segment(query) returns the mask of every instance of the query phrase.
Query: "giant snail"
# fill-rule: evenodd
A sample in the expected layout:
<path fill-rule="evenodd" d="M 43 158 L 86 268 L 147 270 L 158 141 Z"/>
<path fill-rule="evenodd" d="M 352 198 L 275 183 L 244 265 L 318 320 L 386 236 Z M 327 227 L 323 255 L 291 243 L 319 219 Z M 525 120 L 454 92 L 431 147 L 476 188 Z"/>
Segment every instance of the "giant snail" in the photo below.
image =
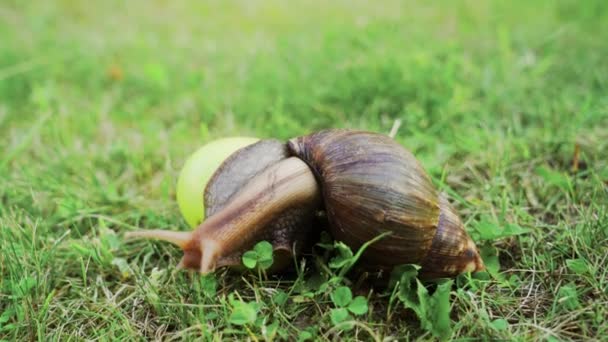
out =
<path fill-rule="evenodd" d="M 275 255 L 274 271 L 287 266 L 300 251 L 314 226 L 315 213 L 320 209 L 326 212 L 331 236 L 354 249 L 388 231 L 389 236 L 369 245 L 362 255 L 359 263 L 363 268 L 389 271 L 396 266 L 404 264 L 417 264 L 421 266 L 420 276 L 426 278 L 453 277 L 461 273 L 482 270 L 484 266 L 475 244 L 467 233 L 456 211 L 443 194 L 438 193 L 424 169 L 412 154 L 388 136 L 370 132 L 340 129 L 321 131 L 289 140 L 286 144 L 276 140 L 263 140 L 240 149 L 230 155 L 215 172 L 201 193 L 204 198 L 206 219 L 194 231 L 143 230 L 128 233 L 128 237 L 155 238 L 171 242 L 181 248 L 184 254 L 179 266 L 207 273 L 224 266 L 238 266 L 241 262 L 241 255 L 259 241 L 266 240 L 272 243 Z"/>

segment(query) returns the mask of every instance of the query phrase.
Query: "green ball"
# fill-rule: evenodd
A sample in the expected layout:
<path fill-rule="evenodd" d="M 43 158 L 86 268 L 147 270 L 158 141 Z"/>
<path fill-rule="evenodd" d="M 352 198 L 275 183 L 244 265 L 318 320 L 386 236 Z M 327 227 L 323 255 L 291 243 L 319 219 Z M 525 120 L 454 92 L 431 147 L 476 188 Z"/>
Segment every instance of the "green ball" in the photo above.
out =
<path fill-rule="evenodd" d="M 244 147 L 252 144 L 258 141 L 259 139 L 248 137 L 231 137 L 215 140 L 201 147 L 188 158 L 183 167 L 178 178 L 176 194 L 178 205 L 183 216 L 187 223 L 192 227 L 198 226 L 204 219 L 204 190 L 210 178 L 223 162 L 234 152 Z"/>

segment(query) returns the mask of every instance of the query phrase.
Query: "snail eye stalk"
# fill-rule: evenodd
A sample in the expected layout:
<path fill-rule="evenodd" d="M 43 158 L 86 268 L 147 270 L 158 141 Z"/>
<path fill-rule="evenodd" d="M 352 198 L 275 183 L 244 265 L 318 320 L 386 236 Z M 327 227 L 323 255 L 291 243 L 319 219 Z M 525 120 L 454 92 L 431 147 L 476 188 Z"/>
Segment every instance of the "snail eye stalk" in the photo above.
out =
<path fill-rule="evenodd" d="M 183 249 L 192 241 L 193 236 L 192 232 L 173 231 L 165 230 L 140 230 L 126 233 L 125 238 L 130 239 L 142 238 L 145 239 L 156 239 L 169 242 L 173 244 L 178 246 Z"/>

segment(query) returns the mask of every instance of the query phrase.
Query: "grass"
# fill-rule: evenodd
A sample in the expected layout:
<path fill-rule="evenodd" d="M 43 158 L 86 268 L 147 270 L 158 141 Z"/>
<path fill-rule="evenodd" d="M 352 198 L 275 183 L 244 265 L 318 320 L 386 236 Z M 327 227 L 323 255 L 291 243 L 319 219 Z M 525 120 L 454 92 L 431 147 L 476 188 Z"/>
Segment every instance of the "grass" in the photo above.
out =
<path fill-rule="evenodd" d="M 175 270 L 180 252 L 165 243 L 124 243 L 122 233 L 137 228 L 187 228 L 174 201 L 176 177 L 186 157 L 203 143 L 222 136 L 243 135 L 284 139 L 327 127 L 347 127 L 388 133 L 397 119 L 402 122 L 395 138 L 418 157 L 439 187 L 449 195 L 491 264 L 500 267 L 488 280 L 460 280 L 451 288 L 451 339 L 562 340 L 608 340 L 608 62 L 608 7 L 606 1 L 503 1 L 403 2 L 243 1 L 111 1 L 92 3 L 65 0 L 53 2 L 8 0 L 0 4 L 0 340 L 217 339 L 268 339 L 276 328 L 277 340 L 310 336 L 315 339 L 434 339 L 414 315 L 384 290 L 367 288 L 341 279 L 355 294 L 367 297 L 369 309 L 348 332 L 335 327 L 330 319 L 333 294 L 305 292 L 302 288 L 314 288 L 328 260 L 321 257 L 304 259 L 299 273 L 281 278 L 221 272 L 211 279 Z M 231 317 L 238 308 L 247 323 L 253 311 L 255 324 L 236 325 Z M 507 228 L 521 231 L 517 236 L 503 232 Z"/>

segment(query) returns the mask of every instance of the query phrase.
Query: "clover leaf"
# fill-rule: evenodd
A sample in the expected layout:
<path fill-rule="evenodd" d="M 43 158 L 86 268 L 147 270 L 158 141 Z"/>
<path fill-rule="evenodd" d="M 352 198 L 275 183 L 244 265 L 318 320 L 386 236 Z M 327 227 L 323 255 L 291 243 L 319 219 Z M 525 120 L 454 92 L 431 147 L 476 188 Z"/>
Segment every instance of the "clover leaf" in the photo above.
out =
<path fill-rule="evenodd" d="M 242 257 L 242 261 L 245 267 L 252 269 L 256 268 L 256 266 L 263 270 L 268 269 L 273 263 L 273 247 L 269 242 L 265 241 L 261 241 L 254 246 L 253 250 L 248 251 L 244 253 Z"/>

